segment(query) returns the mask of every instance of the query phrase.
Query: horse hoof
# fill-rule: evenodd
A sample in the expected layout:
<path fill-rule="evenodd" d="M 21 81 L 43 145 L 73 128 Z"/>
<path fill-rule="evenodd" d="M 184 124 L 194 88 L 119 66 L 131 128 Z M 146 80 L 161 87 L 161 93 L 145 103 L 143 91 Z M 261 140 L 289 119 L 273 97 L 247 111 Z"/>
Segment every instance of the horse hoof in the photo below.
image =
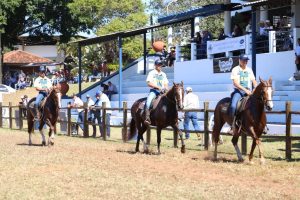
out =
<path fill-rule="evenodd" d="M 181 149 L 181 153 L 185 153 L 186 152 L 185 147 L 186 146 L 182 146 Z"/>
<path fill-rule="evenodd" d="M 42 146 L 46 146 L 46 142 L 44 140 L 42 143 Z"/>
<path fill-rule="evenodd" d="M 241 158 L 237 160 L 241 163 L 245 162 L 244 161 L 244 160 L 245 159 Z"/>

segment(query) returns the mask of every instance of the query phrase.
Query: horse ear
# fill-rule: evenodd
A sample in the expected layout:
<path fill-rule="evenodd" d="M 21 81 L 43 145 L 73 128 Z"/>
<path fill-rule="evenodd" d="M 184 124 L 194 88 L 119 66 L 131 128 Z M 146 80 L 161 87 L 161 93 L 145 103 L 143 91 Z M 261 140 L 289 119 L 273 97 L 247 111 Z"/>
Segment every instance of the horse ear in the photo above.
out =
<path fill-rule="evenodd" d="M 173 80 L 173 85 L 176 86 L 175 82 Z"/>
<path fill-rule="evenodd" d="M 271 85 L 272 83 L 272 77 L 271 75 L 268 81 Z"/>
<path fill-rule="evenodd" d="M 181 85 L 183 86 L 183 81 L 181 81 Z"/>
<path fill-rule="evenodd" d="M 260 82 L 264 82 L 261 78 L 259 75 L 259 78 Z"/>

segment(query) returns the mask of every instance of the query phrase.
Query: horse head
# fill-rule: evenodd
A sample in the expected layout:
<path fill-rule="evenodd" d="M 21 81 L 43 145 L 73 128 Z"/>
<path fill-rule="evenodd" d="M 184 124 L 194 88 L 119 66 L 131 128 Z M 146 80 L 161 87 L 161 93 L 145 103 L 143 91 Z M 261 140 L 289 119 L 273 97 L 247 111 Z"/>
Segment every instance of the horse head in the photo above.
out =
<path fill-rule="evenodd" d="M 183 109 L 184 90 L 183 83 L 181 80 L 181 83 L 174 83 L 173 81 L 173 87 L 172 89 L 174 90 L 174 94 L 176 105 L 180 111 L 181 110 Z"/>
<path fill-rule="evenodd" d="M 264 102 L 265 108 L 269 111 L 271 111 L 273 107 L 273 102 L 272 98 L 273 94 L 272 81 L 272 77 L 269 78 L 269 80 L 265 81 L 259 77 L 260 83 L 258 87 L 260 86 L 260 97 L 263 102 Z"/>

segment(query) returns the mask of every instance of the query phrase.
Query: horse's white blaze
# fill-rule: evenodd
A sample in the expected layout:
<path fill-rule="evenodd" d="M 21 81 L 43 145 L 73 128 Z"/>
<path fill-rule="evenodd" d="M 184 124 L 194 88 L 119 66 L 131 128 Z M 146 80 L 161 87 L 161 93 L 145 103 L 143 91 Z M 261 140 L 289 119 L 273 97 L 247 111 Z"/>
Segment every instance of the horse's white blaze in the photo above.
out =
<path fill-rule="evenodd" d="M 272 93 L 272 89 L 270 86 L 267 91 L 268 96 L 268 100 L 267 104 L 272 110 L 273 106 Z"/>
<path fill-rule="evenodd" d="M 163 112 L 166 112 L 167 111 L 167 107 L 164 105 L 162 108 Z"/>
<path fill-rule="evenodd" d="M 180 104 L 181 108 L 183 104 L 183 94 L 182 96 L 183 92 L 181 87 L 179 90 L 180 100 Z"/>

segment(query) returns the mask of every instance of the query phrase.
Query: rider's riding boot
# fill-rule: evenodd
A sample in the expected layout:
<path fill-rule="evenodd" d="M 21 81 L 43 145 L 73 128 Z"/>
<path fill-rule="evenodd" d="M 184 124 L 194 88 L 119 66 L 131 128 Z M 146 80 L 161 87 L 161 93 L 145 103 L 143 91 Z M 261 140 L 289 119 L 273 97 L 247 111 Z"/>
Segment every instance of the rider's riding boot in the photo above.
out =
<path fill-rule="evenodd" d="M 231 124 L 232 135 L 235 133 L 236 129 L 236 122 L 237 118 L 236 120 L 236 115 L 234 115 L 232 125 Z"/>
<path fill-rule="evenodd" d="M 36 111 L 36 115 L 35 120 L 39 121 L 41 117 L 41 115 L 38 107 L 36 107 L 35 110 Z"/>
<path fill-rule="evenodd" d="M 151 124 L 150 115 L 150 110 L 146 108 L 145 111 L 145 119 L 144 123 L 147 125 L 150 125 Z"/>

